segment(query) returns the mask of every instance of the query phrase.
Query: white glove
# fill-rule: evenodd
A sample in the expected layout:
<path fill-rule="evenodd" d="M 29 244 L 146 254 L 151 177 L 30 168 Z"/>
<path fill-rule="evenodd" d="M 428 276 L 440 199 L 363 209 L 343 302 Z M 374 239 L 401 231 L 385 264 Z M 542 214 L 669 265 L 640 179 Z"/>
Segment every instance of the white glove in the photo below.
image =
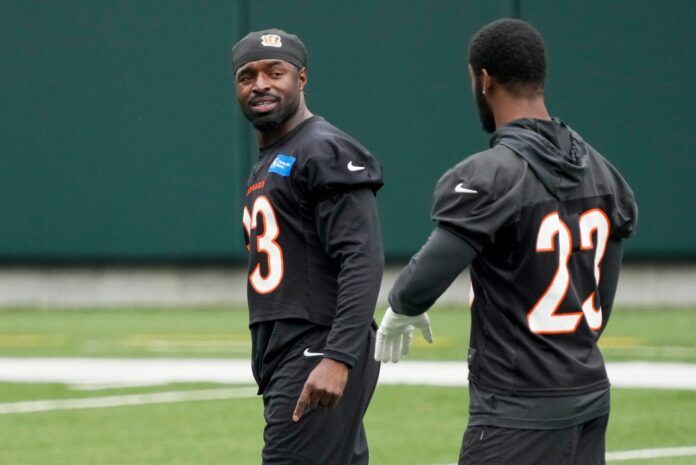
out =
<path fill-rule="evenodd" d="M 384 316 L 377 332 L 375 351 L 374 357 L 376 361 L 397 363 L 400 359 L 401 355 L 405 355 L 409 353 L 412 338 L 413 328 L 415 327 L 419 328 L 424 338 L 430 343 L 432 343 L 432 336 L 429 317 L 426 313 L 413 317 L 394 313 L 389 306 Z"/>

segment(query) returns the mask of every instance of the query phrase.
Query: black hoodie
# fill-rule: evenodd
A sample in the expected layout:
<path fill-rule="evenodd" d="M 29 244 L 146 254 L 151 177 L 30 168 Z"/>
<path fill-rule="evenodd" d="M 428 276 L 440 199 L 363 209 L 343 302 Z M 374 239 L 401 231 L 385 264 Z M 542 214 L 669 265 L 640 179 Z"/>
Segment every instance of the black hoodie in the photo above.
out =
<path fill-rule="evenodd" d="M 609 383 L 597 340 L 604 329 L 613 303 L 621 259 L 621 241 L 633 232 L 638 214 L 632 190 L 614 167 L 575 132 L 559 120 L 546 121 L 523 119 L 514 121 L 492 134 L 491 148 L 466 159 L 444 174 L 436 186 L 432 216 L 438 227 L 459 236 L 463 248 L 476 251 L 470 269 L 473 291 L 471 336 L 468 360 L 471 398 L 470 423 L 512 427 L 555 428 L 578 424 L 609 412 Z M 411 276 L 418 276 L 417 261 L 412 264 Z M 428 244 L 421 251 L 423 262 L 428 255 Z M 400 302 L 399 294 L 389 301 Z"/>

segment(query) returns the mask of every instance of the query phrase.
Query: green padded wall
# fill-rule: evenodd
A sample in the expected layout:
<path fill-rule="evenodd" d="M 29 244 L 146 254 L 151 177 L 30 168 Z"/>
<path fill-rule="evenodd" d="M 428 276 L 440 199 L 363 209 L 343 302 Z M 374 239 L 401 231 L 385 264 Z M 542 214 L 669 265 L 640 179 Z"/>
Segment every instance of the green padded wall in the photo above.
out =
<path fill-rule="evenodd" d="M 488 137 L 480 129 L 466 68 L 468 40 L 479 27 L 498 17 L 518 15 L 534 24 L 546 37 L 549 59 L 547 101 L 551 112 L 568 122 L 620 169 L 635 188 L 641 209 L 638 235 L 628 243 L 627 257 L 676 259 L 696 257 L 696 221 L 692 214 L 696 191 L 689 179 L 696 173 L 696 162 L 689 152 L 694 140 L 696 66 L 688 51 L 696 39 L 690 20 L 696 16 L 696 3 L 687 0 L 558 2 L 553 0 L 427 1 L 308 0 L 256 2 L 250 0 L 194 2 L 152 0 L 105 2 L 70 1 L 52 2 L 5 0 L 0 8 L 0 160 L 0 218 L 0 262 L 160 261 L 243 261 L 239 206 L 248 169 L 256 152 L 253 133 L 237 108 L 228 60 L 229 47 L 249 30 L 278 26 L 300 35 L 310 49 L 308 99 L 310 108 L 357 138 L 383 162 L 386 184 L 379 196 L 388 259 L 406 259 L 420 247 L 432 226 L 429 220 L 432 190 L 441 172 L 464 157 L 487 147 Z"/>
<path fill-rule="evenodd" d="M 235 105 L 228 60 L 229 47 L 245 26 L 246 14 L 242 4 L 223 0 L 205 2 L 121 1 L 116 2 L 56 1 L 3 1 L 0 14 L 1 127 L 0 152 L 2 159 L 0 209 L 0 257 L 6 261 L 87 260 L 211 260 L 236 258 L 241 247 L 241 229 L 236 218 L 242 181 L 238 155 L 247 143 Z"/>

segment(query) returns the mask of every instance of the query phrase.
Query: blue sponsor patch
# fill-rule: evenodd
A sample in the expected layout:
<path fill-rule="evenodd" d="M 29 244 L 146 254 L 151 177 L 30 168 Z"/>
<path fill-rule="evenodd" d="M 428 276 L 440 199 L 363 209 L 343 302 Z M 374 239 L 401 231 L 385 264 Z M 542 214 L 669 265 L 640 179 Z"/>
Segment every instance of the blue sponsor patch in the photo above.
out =
<path fill-rule="evenodd" d="M 293 165 L 296 160 L 296 158 L 292 156 L 283 154 L 278 154 L 270 166 L 268 170 L 269 173 L 272 172 L 279 174 L 282 176 L 289 176 Z"/>

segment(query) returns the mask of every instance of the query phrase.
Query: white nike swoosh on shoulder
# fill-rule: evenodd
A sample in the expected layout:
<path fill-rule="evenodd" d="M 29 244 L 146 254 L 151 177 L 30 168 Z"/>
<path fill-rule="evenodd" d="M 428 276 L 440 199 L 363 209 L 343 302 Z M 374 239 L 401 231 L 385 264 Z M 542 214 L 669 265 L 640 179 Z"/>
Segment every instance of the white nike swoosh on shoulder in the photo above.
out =
<path fill-rule="evenodd" d="M 346 167 L 351 171 L 357 171 L 364 170 L 365 168 L 365 166 L 359 166 L 353 165 L 353 163 L 351 160 Z"/>
<path fill-rule="evenodd" d="M 306 357 L 311 357 L 322 356 L 325 354 L 321 353 L 315 352 L 310 352 L 309 348 L 306 348 L 303 354 Z"/>
<path fill-rule="evenodd" d="M 454 192 L 461 193 L 474 194 L 479 193 L 475 190 L 469 189 L 465 187 L 464 187 L 463 183 L 460 183 L 455 186 Z"/>

